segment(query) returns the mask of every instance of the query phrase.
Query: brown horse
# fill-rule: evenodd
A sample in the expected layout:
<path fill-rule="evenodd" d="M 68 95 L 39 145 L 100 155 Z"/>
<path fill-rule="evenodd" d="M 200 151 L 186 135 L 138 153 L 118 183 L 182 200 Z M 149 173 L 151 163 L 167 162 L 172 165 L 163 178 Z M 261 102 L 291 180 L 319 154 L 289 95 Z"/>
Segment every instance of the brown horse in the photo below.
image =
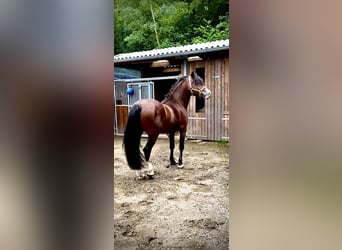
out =
<path fill-rule="evenodd" d="M 152 165 L 149 161 L 150 157 L 151 151 L 160 133 L 168 134 L 170 144 L 170 161 L 171 165 L 176 165 L 173 154 L 175 145 L 174 137 L 176 132 L 180 132 L 179 147 L 179 151 L 178 168 L 183 168 L 183 161 L 182 157 L 184 148 L 184 142 L 186 134 L 188 119 L 187 108 L 191 95 L 195 95 L 198 99 L 209 99 L 211 92 L 204 84 L 203 79 L 193 72 L 190 76 L 185 76 L 179 79 L 169 91 L 165 98 L 162 102 L 152 99 L 143 99 L 136 102 L 132 107 L 129 113 L 127 125 L 125 129 L 123 143 L 127 161 L 130 168 L 136 171 L 138 178 L 144 178 L 145 174 L 150 177 L 154 176 Z M 148 136 L 148 141 L 143 149 L 144 155 L 140 152 L 140 138 L 144 131 Z"/>

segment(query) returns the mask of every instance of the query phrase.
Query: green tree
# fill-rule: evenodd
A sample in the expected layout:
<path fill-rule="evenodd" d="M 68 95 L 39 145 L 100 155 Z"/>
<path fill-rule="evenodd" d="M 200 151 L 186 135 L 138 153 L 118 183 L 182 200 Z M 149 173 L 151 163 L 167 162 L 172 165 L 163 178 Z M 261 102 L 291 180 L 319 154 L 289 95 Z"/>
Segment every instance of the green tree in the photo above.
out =
<path fill-rule="evenodd" d="M 186 1 L 156 0 L 144 0 L 140 1 L 130 0 L 114 0 L 114 53 L 123 53 L 182 45 L 194 43 L 205 42 L 229 38 L 229 2 L 226 0 L 190 0 Z"/>
<path fill-rule="evenodd" d="M 194 43 L 201 43 L 219 40 L 229 39 L 229 32 L 228 21 L 227 16 L 221 16 L 219 17 L 220 21 L 216 26 L 211 25 L 211 21 L 209 20 L 204 19 L 204 21 L 205 25 L 201 25 L 197 28 L 195 27 L 194 29 L 197 36 L 192 39 L 193 44 Z"/>

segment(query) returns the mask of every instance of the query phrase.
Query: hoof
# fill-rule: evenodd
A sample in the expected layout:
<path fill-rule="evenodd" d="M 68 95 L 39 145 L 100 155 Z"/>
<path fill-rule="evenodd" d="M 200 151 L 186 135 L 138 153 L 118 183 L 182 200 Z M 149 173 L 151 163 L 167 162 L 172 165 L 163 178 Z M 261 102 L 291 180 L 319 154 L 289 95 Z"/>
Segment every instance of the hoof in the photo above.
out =
<path fill-rule="evenodd" d="M 177 165 L 177 168 L 181 169 L 185 166 L 183 164 L 181 165 Z"/>
<path fill-rule="evenodd" d="M 143 180 L 147 177 L 144 175 L 140 176 L 137 176 L 137 180 Z"/>
<path fill-rule="evenodd" d="M 146 175 L 150 176 L 154 176 L 155 175 L 153 170 L 152 170 L 148 172 L 146 172 Z"/>
<path fill-rule="evenodd" d="M 145 176 L 145 175 L 151 179 L 152 179 L 152 176 L 154 176 L 154 172 L 152 164 L 149 162 L 148 161 L 144 168 L 141 169 L 141 173 Z"/>
<path fill-rule="evenodd" d="M 147 174 L 147 177 L 150 179 L 154 179 L 154 175 L 151 175 Z"/>
<path fill-rule="evenodd" d="M 138 170 L 137 169 L 136 174 L 138 180 L 142 180 L 145 179 L 146 175 L 145 174 L 140 171 L 142 170 Z"/>

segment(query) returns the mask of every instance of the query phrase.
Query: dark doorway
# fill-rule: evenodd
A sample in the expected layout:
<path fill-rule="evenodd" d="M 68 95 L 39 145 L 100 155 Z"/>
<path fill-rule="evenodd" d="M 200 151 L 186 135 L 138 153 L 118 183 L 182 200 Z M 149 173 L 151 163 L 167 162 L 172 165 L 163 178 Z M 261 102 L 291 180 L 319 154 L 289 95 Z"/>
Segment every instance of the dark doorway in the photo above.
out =
<path fill-rule="evenodd" d="M 196 98 L 196 113 L 203 112 L 205 111 L 205 99 L 203 98 Z M 195 70 L 198 76 L 199 75 L 204 81 L 205 79 L 205 68 L 203 67 L 199 68 L 195 68 L 197 69 Z"/>
<path fill-rule="evenodd" d="M 167 80 L 155 81 L 154 88 L 154 92 L 155 96 L 154 98 L 159 101 L 163 101 L 165 97 L 165 96 L 169 91 L 171 89 L 172 85 L 176 83 L 177 80 L 173 79 L 169 79 Z"/>

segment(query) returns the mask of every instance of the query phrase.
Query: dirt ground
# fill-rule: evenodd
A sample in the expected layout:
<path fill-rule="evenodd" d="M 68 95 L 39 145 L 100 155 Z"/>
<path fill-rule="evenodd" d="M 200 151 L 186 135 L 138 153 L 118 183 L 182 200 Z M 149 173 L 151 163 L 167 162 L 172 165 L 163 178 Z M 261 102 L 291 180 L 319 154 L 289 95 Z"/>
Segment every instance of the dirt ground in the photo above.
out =
<path fill-rule="evenodd" d="M 155 172 L 154 179 L 137 180 L 134 170 L 130 170 L 126 162 L 122 146 L 122 137 L 115 137 L 114 146 L 114 249 L 213 249 L 217 250 L 228 249 L 229 239 L 228 229 L 229 225 L 229 170 L 228 147 L 227 143 L 209 142 L 189 140 L 185 140 L 185 149 L 183 155 L 184 169 L 179 169 L 174 166 L 169 167 L 169 153 L 168 140 L 160 137 L 152 150 L 151 159 Z M 175 158 L 178 159 L 178 138 L 176 137 L 176 143 Z M 146 138 L 142 138 L 142 145 L 146 143 Z"/>

